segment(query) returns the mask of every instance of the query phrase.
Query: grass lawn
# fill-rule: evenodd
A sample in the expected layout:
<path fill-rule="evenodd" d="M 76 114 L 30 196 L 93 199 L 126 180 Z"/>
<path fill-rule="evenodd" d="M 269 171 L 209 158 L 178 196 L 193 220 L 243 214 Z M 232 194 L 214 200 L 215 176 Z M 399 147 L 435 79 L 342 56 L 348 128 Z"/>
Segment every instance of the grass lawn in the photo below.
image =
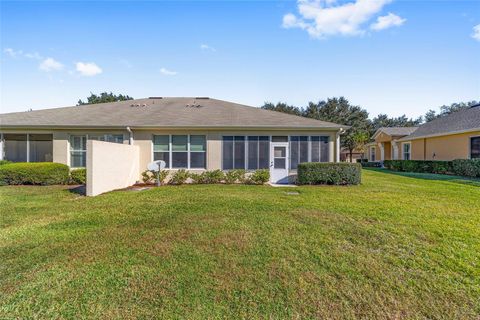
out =
<path fill-rule="evenodd" d="M 141 192 L 119 191 L 92 198 L 82 197 L 62 187 L 0 187 L 0 318 L 248 318 L 384 318 L 477 319 L 480 315 L 480 188 L 473 180 L 444 179 L 440 176 L 403 175 L 377 170 L 363 170 L 363 185 L 352 187 L 318 187 L 276 188 L 260 186 L 237 186 L 197 185 L 159 188 Z"/>

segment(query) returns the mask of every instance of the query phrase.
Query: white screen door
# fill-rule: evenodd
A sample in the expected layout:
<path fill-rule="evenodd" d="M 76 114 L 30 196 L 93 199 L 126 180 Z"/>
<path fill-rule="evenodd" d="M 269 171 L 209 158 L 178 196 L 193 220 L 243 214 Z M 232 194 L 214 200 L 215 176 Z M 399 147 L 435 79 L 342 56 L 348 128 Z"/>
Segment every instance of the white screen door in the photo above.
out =
<path fill-rule="evenodd" d="M 288 142 L 271 142 L 271 164 L 270 168 L 271 182 L 274 183 L 284 184 L 288 183 Z"/>

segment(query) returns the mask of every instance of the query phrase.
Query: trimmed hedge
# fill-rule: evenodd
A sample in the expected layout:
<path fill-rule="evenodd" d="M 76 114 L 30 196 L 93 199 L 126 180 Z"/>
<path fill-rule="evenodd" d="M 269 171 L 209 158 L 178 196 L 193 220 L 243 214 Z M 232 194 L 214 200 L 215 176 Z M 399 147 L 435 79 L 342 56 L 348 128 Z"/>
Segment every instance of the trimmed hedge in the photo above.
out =
<path fill-rule="evenodd" d="M 6 160 L 5 160 L 0 160 L 0 165 L 3 165 L 8 164 L 13 162 Z"/>
<path fill-rule="evenodd" d="M 398 171 L 410 172 L 425 173 L 430 173 L 445 174 L 453 172 L 453 168 L 452 161 L 445 161 L 423 160 L 384 160 L 384 167 L 391 170 Z"/>
<path fill-rule="evenodd" d="M 457 175 L 472 177 L 480 177 L 480 159 L 457 159 L 452 161 L 453 172 Z"/>
<path fill-rule="evenodd" d="M 45 185 L 66 184 L 69 182 L 70 170 L 68 166 L 63 164 L 47 162 L 31 163 L 21 162 L 23 163 L 13 163 L 5 164 L 0 166 L 0 184 L 17 185 Z"/>
<path fill-rule="evenodd" d="M 384 166 L 385 168 L 396 171 L 411 172 L 424 173 L 447 174 L 451 174 L 470 177 L 480 177 L 480 159 L 458 159 L 451 161 L 441 161 L 419 160 L 384 160 Z"/>
<path fill-rule="evenodd" d="M 361 183 L 361 165 L 358 163 L 299 163 L 297 171 L 297 183 L 301 185 L 314 185 L 318 184 L 341 185 L 356 185 Z"/>
<path fill-rule="evenodd" d="M 70 172 L 70 182 L 73 184 L 85 184 L 86 182 L 86 169 L 84 168 L 80 168 L 82 169 L 75 169 Z"/>

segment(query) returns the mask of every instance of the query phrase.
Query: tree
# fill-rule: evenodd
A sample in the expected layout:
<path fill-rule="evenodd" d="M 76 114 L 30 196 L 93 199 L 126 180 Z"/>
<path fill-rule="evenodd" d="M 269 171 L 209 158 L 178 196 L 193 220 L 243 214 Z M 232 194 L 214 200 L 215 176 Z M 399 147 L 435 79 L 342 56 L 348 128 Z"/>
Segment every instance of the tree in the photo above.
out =
<path fill-rule="evenodd" d="M 295 115 L 300 116 L 302 115 L 302 111 L 300 108 L 293 106 L 287 104 L 282 102 L 278 102 L 276 105 L 270 102 L 265 102 L 263 106 L 261 106 L 262 109 L 287 113 L 287 114 L 291 114 Z"/>
<path fill-rule="evenodd" d="M 430 109 L 425 115 L 424 118 L 425 118 L 425 122 L 428 122 L 440 117 L 442 117 L 461 110 L 469 108 L 474 105 L 478 104 L 479 102 L 474 100 L 473 101 L 465 102 L 453 103 L 450 105 L 444 105 L 439 107 L 440 111 L 437 115 L 435 110 Z"/>
<path fill-rule="evenodd" d="M 123 94 L 116 95 L 111 92 L 110 93 L 104 92 L 103 92 L 98 95 L 92 93 L 91 92 L 89 97 L 87 97 L 87 101 L 85 102 L 80 99 L 77 104 L 77 106 L 82 105 L 90 104 L 94 104 L 110 102 L 124 101 L 129 100 L 133 100 L 133 98 L 127 95 L 121 95 Z"/>
<path fill-rule="evenodd" d="M 366 150 L 366 146 L 368 143 L 370 139 L 370 135 L 368 132 L 362 131 L 358 131 L 360 132 L 356 132 L 353 136 L 353 140 L 354 140 L 356 145 L 355 149 L 359 150 L 362 152 L 361 159 L 363 162 L 363 155 L 365 154 Z M 352 161 L 351 154 L 350 156 L 350 161 Z"/>
<path fill-rule="evenodd" d="M 417 126 L 423 122 L 422 116 L 416 119 L 408 118 L 404 115 L 395 118 L 395 117 L 390 118 L 385 114 L 380 114 L 372 120 L 371 134 L 375 133 L 375 131 L 382 127 L 406 127 Z"/>
<path fill-rule="evenodd" d="M 319 120 L 327 121 L 346 125 L 351 127 L 342 135 L 341 143 L 342 147 L 348 149 L 351 162 L 353 151 L 357 146 L 357 143 L 355 139 L 355 135 L 360 132 L 367 133 L 369 140 L 369 135 L 371 124 L 370 120 L 368 118 L 368 112 L 360 107 L 351 105 L 348 100 L 343 97 L 337 98 L 328 98 L 327 101 L 321 101 L 316 104 L 312 102 L 310 102 L 303 112 L 303 116 Z"/>

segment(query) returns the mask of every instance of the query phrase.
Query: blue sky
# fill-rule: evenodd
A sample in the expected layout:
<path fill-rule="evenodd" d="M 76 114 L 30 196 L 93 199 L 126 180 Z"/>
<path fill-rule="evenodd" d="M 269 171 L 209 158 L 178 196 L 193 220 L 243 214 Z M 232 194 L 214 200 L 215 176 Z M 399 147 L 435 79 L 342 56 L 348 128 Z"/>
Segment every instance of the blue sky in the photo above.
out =
<path fill-rule="evenodd" d="M 480 1 L 321 0 L 298 2 L 292 1 L 130 2 L 1 2 L 0 35 L 1 113 L 73 105 L 93 92 L 110 91 L 127 94 L 137 98 L 152 96 L 208 96 L 256 106 L 262 105 L 264 101 L 282 101 L 300 106 L 329 97 L 344 95 L 353 103 L 367 109 L 372 116 L 379 114 L 418 116 L 439 105 L 468 100 L 480 100 Z"/>

